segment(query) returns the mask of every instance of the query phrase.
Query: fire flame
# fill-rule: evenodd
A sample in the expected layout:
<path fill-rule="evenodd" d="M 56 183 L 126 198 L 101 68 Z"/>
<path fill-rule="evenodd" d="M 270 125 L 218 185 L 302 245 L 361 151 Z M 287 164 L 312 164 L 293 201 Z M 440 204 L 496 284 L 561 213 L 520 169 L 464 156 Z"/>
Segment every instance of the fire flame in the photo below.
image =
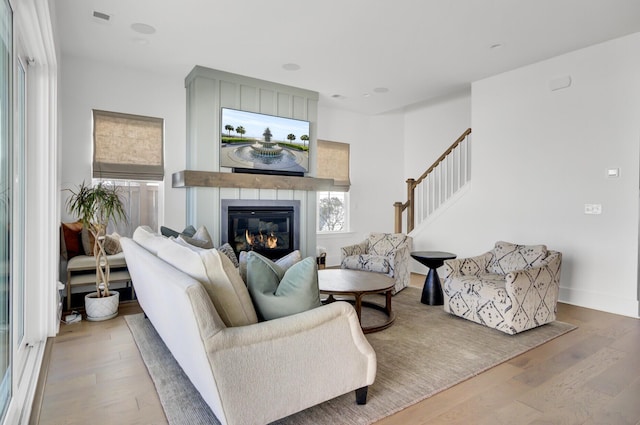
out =
<path fill-rule="evenodd" d="M 277 248 L 277 236 L 272 232 L 266 236 L 260 231 L 258 235 L 253 235 L 249 233 L 248 228 L 245 232 L 245 238 L 249 246 L 252 247 L 256 245 L 265 247 L 271 249 Z"/>
<path fill-rule="evenodd" d="M 273 249 L 277 247 L 277 238 L 273 232 L 267 237 L 267 242 L 266 244 L 268 248 Z"/>

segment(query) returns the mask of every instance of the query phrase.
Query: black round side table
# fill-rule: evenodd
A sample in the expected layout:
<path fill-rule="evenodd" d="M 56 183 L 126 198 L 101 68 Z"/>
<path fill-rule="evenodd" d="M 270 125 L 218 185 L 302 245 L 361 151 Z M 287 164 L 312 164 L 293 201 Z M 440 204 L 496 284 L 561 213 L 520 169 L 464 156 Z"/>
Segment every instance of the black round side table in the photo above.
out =
<path fill-rule="evenodd" d="M 456 255 L 448 252 L 432 251 L 418 251 L 410 253 L 411 257 L 429 268 L 429 271 L 425 280 L 421 298 L 421 303 L 429 305 L 442 305 L 444 302 L 442 289 L 439 277 L 436 269 L 444 264 L 444 261 L 450 259 L 455 259 Z"/>

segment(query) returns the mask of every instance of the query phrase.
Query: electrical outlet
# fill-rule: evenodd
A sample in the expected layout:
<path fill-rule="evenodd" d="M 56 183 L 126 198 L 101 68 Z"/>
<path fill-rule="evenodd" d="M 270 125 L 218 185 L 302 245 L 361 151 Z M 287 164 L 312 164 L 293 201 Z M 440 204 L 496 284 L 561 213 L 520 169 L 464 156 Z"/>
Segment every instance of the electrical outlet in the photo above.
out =
<path fill-rule="evenodd" d="M 598 215 L 602 213 L 602 205 L 600 204 L 585 204 L 584 207 L 584 212 L 585 214 L 594 215 Z"/>

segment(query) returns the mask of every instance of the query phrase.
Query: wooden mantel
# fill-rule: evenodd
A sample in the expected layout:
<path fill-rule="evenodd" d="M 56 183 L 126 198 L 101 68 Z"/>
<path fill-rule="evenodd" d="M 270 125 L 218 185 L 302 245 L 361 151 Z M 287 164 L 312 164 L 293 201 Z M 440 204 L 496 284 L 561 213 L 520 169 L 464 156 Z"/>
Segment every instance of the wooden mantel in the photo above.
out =
<path fill-rule="evenodd" d="M 317 191 L 348 191 L 350 186 L 340 186 L 335 184 L 333 179 L 329 179 L 309 177 L 280 176 L 257 174 L 229 173 L 188 170 L 184 170 L 172 174 L 172 188 L 201 187 L 242 188 Z"/>

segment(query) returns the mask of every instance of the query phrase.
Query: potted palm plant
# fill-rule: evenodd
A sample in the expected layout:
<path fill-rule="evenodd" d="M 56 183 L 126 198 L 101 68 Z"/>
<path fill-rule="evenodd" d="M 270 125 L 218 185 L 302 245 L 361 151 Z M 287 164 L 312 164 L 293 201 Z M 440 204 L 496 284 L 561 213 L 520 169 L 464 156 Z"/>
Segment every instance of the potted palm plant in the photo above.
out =
<path fill-rule="evenodd" d="M 111 220 L 115 223 L 127 220 L 124 204 L 120 196 L 120 189 L 117 185 L 101 182 L 94 186 L 88 185 L 84 182 L 75 190 L 67 189 L 71 194 L 67 201 L 67 211 L 77 217 L 94 238 L 94 252 L 96 267 L 96 292 L 85 296 L 85 309 L 88 320 L 106 320 L 114 317 L 118 314 L 119 292 L 109 290 L 109 280 L 110 268 L 108 258 L 104 248 L 104 242 L 107 226 Z"/>

